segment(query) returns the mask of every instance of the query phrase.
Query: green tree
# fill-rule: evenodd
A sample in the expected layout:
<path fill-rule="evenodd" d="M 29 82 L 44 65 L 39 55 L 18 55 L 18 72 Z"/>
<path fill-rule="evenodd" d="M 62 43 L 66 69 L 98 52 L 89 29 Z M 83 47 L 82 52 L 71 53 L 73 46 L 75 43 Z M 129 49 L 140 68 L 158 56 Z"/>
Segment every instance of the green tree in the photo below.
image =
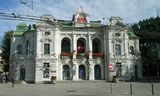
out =
<path fill-rule="evenodd" d="M 140 21 L 137 23 L 133 25 L 132 24 L 132 28 L 134 32 L 138 37 L 139 35 L 140 47 L 142 59 L 143 71 L 143 76 L 147 76 L 151 77 L 153 76 L 160 77 L 160 73 L 159 75 L 160 69 L 160 64 L 159 64 L 160 62 L 158 54 L 159 50 L 158 46 L 160 46 L 160 17 L 158 16 L 154 18 L 151 18 Z"/>
<path fill-rule="evenodd" d="M 1 49 L 2 47 L 2 58 L 5 62 L 4 68 L 4 72 L 8 72 L 9 70 L 9 66 L 10 52 L 10 44 L 13 31 L 9 31 L 7 32 L 6 32 L 2 40 Z"/>

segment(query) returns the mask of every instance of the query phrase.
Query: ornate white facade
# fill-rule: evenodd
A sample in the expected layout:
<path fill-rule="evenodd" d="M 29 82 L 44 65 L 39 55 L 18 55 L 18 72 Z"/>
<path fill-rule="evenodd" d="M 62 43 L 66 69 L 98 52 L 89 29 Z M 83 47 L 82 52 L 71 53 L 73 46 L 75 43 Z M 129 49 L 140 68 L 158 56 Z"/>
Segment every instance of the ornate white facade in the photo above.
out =
<path fill-rule="evenodd" d="M 106 25 L 102 25 L 100 21 L 89 21 L 88 17 L 84 10 L 81 9 L 74 15 L 72 20 L 58 20 L 51 16 L 42 16 L 42 21 L 37 22 L 34 26 L 28 26 L 24 23 L 17 24 L 17 29 L 14 33 L 11 44 L 11 54 L 10 58 L 11 62 L 10 67 L 10 76 L 16 80 L 21 80 L 37 82 L 50 81 L 53 76 L 57 81 L 68 80 L 105 80 L 110 81 L 116 74 L 121 80 L 142 79 L 142 72 L 141 58 L 139 50 L 139 41 L 137 37 L 131 32 L 128 29 L 120 17 L 110 17 L 110 23 Z"/>

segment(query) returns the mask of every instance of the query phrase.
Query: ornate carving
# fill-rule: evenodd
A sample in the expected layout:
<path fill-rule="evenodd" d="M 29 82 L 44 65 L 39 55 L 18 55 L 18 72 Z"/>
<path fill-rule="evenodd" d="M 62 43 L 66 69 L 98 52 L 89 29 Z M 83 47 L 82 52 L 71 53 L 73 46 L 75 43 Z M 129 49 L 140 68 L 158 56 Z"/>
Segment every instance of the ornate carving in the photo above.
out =
<path fill-rule="evenodd" d="M 44 38 L 40 39 L 40 42 L 52 42 L 52 39 L 48 38 Z"/>

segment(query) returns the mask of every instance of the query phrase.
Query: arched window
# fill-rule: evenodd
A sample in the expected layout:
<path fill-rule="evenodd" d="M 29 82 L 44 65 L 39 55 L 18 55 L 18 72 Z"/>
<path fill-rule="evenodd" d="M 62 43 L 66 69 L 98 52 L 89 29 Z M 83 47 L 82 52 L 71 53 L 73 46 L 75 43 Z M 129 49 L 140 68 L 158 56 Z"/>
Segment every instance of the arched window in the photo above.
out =
<path fill-rule="evenodd" d="M 27 39 L 26 44 L 26 54 L 27 56 L 30 52 L 30 43 Z"/>
<path fill-rule="evenodd" d="M 96 39 L 93 39 L 92 43 L 93 53 L 96 53 L 101 52 L 101 43 L 99 39 L 98 38 L 94 38 Z"/>
<path fill-rule="evenodd" d="M 22 54 L 22 46 L 23 45 L 19 44 L 17 46 L 17 54 Z"/>
<path fill-rule="evenodd" d="M 85 39 L 81 38 L 79 40 L 78 38 L 77 45 L 77 52 L 80 53 L 85 53 L 85 46 L 86 42 L 85 44 Z"/>
<path fill-rule="evenodd" d="M 67 52 L 70 53 L 70 42 L 69 38 L 63 38 L 62 41 L 61 46 L 61 50 L 62 54 L 63 52 Z"/>

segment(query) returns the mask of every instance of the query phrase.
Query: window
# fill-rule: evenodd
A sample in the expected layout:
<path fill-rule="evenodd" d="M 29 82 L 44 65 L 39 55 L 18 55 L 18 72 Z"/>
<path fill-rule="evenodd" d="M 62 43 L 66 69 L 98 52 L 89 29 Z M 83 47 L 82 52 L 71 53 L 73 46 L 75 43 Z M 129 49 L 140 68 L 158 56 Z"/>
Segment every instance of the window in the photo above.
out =
<path fill-rule="evenodd" d="M 132 46 L 130 46 L 130 52 L 133 56 L 134 54 L 134 47 Z"/>
<path fill-rule="evenodd" d="M 85 39 L 81 38 L 79 40 L 78 38 L 77 45 L 77 52 L 80 53 L 85 53 L 85 46 L 86 42 L 85 44 Z"/>
<path fill-rule="evenodd" d="M 46 31 L 44 34 L 47 36 L 50 35 L 50 32 Z"/>
<path fill-rule="evenodd" d="M 116 75 L 119 77 L 123 76 L 122 75 L 122 68 L 120 67 L 122 67 L 121 63 L 116 63 Z"/>
<path fill-rule="evenodd" d="M 44 54 L 50 54 L 50 44 L 44 44 Z"/>
<path fill-rule="evenodd" d="M 96 38 L 92 41 L 92 45 L 93 51 L 92 49 L 93 53 L 95 53 L 101 52 L 101 43 L 99 39 L 97 38 Z"/>
<path fill-rule="evenodd" d="M 115 55 L 121 55 L 121 45 L 119 44 L 115 44 L 115 53 L 116 51 Z"/>
<path fill-rule="evenodd" d="M 30 43 L 27 39 L 26 44 L 26 54 L 27 56 L 30 52 Z"/>
<path fill-rule="evenodd" d="M 67 38 L 63 38 L 61 45 L 61 50 L 62 54 L 63 52 L 67 52 L 70 53 L 70 40 Z"/>
<path fill-rule="evenodd" d="M 115 33 L 116 38 L 117 37 L 120 37 L 120 33 Z"/>
<path fill-rule="evenodd" d="M 43 68 L 44 66 L 43 74 L 43 78 L 49 78 L 49 67 L 50 67 L 49 63 L 44 63 L 44 64 Z"/>
<path fill-rule="evenodd" d="M 17 54 L 22 54 L 22 46 L 23 45 L 19 44 L 17 46 Z"/>

